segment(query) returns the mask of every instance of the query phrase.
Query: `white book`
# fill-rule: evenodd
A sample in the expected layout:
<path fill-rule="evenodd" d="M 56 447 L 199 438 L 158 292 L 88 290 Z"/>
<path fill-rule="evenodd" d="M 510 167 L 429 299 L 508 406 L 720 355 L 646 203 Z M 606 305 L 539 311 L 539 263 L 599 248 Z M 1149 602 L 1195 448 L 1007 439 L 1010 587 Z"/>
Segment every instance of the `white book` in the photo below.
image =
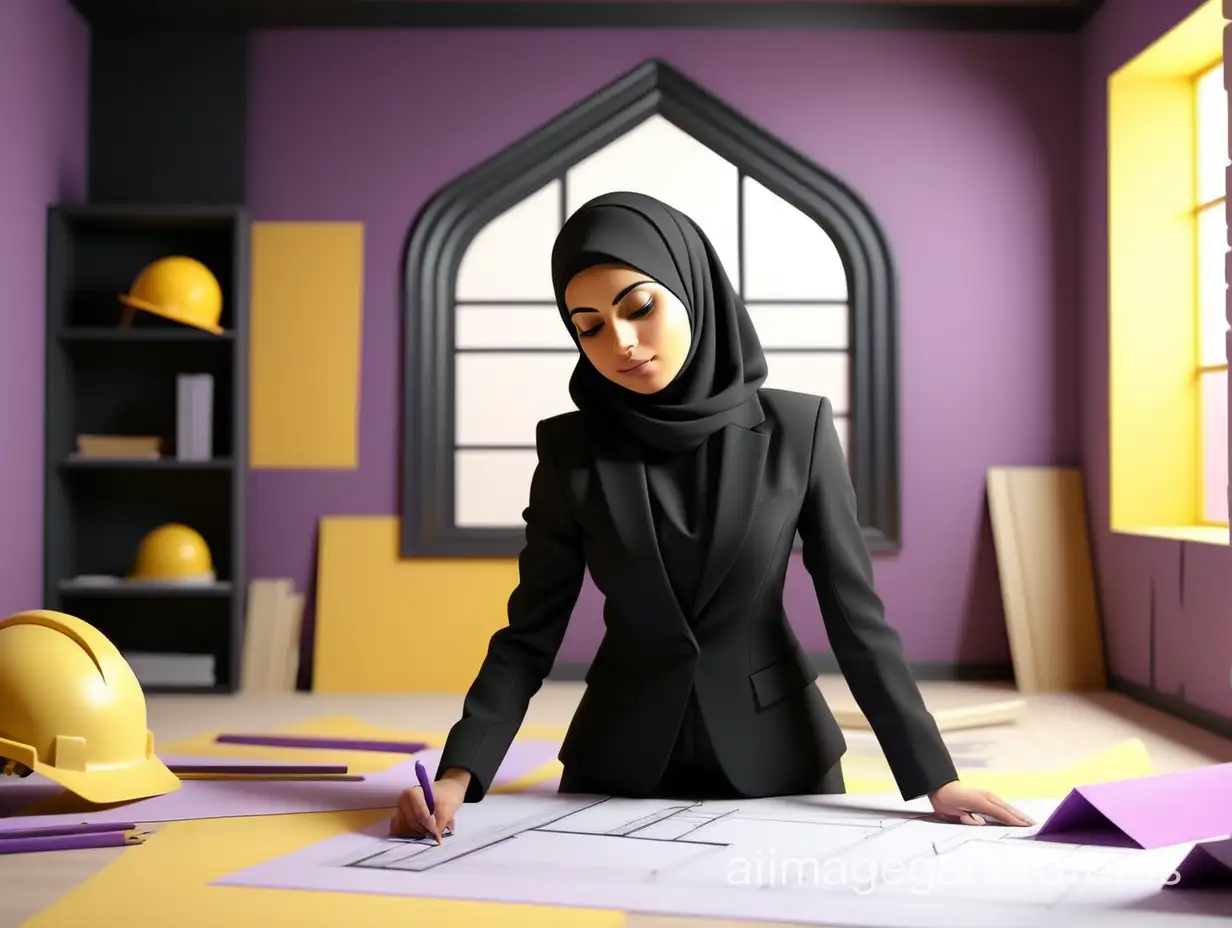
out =
<path fill-rule="evenodd" d="M 177 376 L 177 459 L 187 461 L 199 461 L 210 460 L 213 456 L 213 409 L 214 377 L 209 374 L 182 374 Z"/>
<path fill-rule="evenodd" d="M 123 656 L 142 686 L 191 686 L 210 687 L 216 684 L 215 656 L 208 654 L 193 654 L 125 652 Z"/>
<path fill-rule="evenodd" d="M 214 380 L 210 374 L 197 374 L 194 382 L 193 395 L 192 434 L 191 443 L 194 460 L 210 460 L 213 455 L 213 396 Z"/>
<path fill-rule="evenodd" d="M 176 459 L 181 460 L 191 460 L 192 420 L 193 404 L 192 399 L 193 385 L 193 375 L 181 374 L 177 376 L 176 435 Z"/>

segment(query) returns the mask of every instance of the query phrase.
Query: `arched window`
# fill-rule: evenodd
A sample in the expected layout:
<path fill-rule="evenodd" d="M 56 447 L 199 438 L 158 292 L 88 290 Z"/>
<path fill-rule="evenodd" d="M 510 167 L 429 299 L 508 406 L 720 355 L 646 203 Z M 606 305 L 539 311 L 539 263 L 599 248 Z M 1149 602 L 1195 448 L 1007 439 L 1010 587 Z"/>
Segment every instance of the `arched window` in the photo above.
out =
<path fill-rule="evenodd" d="M 535 461 L 535 427 L 538 420 L 572 409 L 567 383 L 578 353 L 556 312 L 550 274 L 550 249 L 564 218 L 590 198 L 612 190 L 634 190 L 658 197 L 694 217 L 712 241 L 747 305 L 768 356 L 768 386 L 830 396 L 851 469 L 866 537 L 873 551 L 894 550 L 898 541 L 898 496 L 895 284 L 888 246 L 871 213 L 851 190 L 661 62 L 651 60 L 442 190 L 415 222 L 407 254 L 402 556 L 513 556 L 525 542 L 522 518 Z"/>

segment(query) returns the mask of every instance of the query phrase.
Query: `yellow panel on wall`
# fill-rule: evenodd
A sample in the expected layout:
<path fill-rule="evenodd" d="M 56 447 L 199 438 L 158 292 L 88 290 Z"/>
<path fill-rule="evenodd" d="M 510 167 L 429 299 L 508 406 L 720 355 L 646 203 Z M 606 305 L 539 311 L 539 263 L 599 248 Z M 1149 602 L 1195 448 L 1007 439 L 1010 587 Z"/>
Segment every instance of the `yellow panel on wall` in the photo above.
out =
<path fill-rule="evenodd" d="M 507 601 L 518 580 L 517 559 L 399 559 L 399 518 L 392 516 L 350 516 L 322 518 L 319 535 L 313 691 L 328 693 L 464 692 L 470 685 L 485 654 L 491 634 L 507 622 Z"/>
<path fill-rule="evenodd" d="M 260 223 L 252 224 L 251 243 L 249 464 L 255 468 L 355 469 L 358 465 L 358 425 L 363 305 L 364 225 L 352 222 Z"/>

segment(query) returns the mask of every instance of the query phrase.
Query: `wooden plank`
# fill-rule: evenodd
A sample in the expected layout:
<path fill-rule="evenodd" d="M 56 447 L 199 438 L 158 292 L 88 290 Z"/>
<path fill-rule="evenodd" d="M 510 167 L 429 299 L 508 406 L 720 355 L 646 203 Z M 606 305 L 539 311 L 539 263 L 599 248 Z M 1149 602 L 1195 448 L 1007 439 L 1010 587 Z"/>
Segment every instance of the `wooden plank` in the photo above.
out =
<path fill-rule="evenodd" d="M 293 584 L 288 578 L 254 579 L 249 583 L 242 658 L 241 690 L 245 692 L 271 692 L 280 689 L 273 676 L 273 665 L 277 649 L 281 643 L 278 639 L 280 602 L 293 593 Z"/>
<path fill-rule="evenodd" d="M 1092 565 L 1080 471 L 1072 468 L 990 468 L 986 481 L 1007 630 L 1018 691 L 1026 693 L 1105 689 L 1108 683 Z"/>

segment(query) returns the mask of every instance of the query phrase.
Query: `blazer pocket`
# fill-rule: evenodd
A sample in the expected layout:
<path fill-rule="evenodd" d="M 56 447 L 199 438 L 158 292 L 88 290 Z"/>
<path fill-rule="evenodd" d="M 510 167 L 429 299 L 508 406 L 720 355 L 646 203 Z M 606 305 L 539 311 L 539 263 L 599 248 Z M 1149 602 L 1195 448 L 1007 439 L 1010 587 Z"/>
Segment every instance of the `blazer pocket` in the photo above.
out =
<path fill-rule="evenodd" d="M 791 655 L 750 674 L 750 681 L 758 708 L 766 709 L 787 697 L 802 691 L 818 678 L 818 671 L 810 666 L 806 668 L 797 656 Z"/>

